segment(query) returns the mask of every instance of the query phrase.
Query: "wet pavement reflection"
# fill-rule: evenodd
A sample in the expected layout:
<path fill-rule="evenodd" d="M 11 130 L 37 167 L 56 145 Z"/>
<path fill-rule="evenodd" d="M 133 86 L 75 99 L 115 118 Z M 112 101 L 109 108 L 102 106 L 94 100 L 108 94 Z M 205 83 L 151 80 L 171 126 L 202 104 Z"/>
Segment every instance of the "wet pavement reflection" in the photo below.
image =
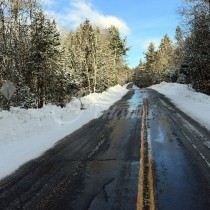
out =
<path fill-rule="evenodd" d="M 192 158 L 182 143 L 183 136 L 180 130 L 173 122 L 171 115 L 168 111 L 166 112 L 165 104 L 157 102 L 159 101 L 158 95 L 148 92 L 150 110 L 149 115 L 149 130 L 152 152 L 152 157 L 154 165 L 155 175 L 155 187 L 157 204 L 157 208 L 161 210 L 203 210 L 210 209 L 210 201 L 208 184 L 201 173 Z"/>

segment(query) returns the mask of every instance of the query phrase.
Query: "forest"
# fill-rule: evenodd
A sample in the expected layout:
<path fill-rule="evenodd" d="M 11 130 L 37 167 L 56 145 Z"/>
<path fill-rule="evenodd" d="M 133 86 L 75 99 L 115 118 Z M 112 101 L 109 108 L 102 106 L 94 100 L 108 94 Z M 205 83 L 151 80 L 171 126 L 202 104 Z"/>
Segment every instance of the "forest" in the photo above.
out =
<path fill-rule="evenodd" d="M 0 93 L 0 105 L 1 109 L 8 109 L 10 105 L 25 108 L 41 108 L 46 104 L 53 104 L 63 106 L 67 103 L 74 97 L 81 97 L 96 92 L 101 92 L 114 85 L 133 81 L 140 87 L 145 87 L 165 81 L 182 83 L 191 85 L 197 91 L 205 93 L 210 95 L 210 0 L 185 0 L 182 7 L 179 12 L 183 20 L 181 26 L 177 26 L 174 38 L 165 35 L 157 49 L 152 42 L 145 53 L 145 60 L 139 62 L 139 65 L 133 69 L 129 68 L 126 62 L 126 56 L 130 47 L 127 46 L 126 37 L 122 37 L 118 29 L 114 26 L 105 29 L 92 25 L 90 21 L 86 20 L 79 25 L 76 30 L 63 31 L 59 28 L 55 20 L 47 16 L 40 5 L 36 0 L 0 0 L 0 88 L 7 81 L 11 82 L 16 86 L 16 91 L 9 104 L 6 98 Z"/>
<path fill-rule="evenodd" d="M 23 108 L 40 108 L 49 103 L 64 106 L 73 96 L 81 97 L 90 93 L 101 92 L 112 86 L 119 84 L 123 84 L 131 78 L 132 72 L 126 64 L 126 54 L 129 49 L 126 45 L 126 38 L 121 38 L 119 31 L 116 27 L 112 26 L 106 29 L 102 29 L 98 27 L 94 27 L 89 20 L 85 20 L 75 31 L 63 31 L 58 28 L 55 20 L 46 16 L 41 7 L 35 0 L 0 0 L 0 86 L 2 87 L 5 81 L 10 81 L 15 85 L 16 89 L 15 93 L 10 102 L 10 106 L 19 106 Z M 5 97 L 1 93 L 0 100 L 0 107 L 4 109 L 8 108 L 8 102 Z"/>
<path fill-rule="evenodd" d="M 174 43 L 168 35 L 163 36 L 160 44 L 156 50 L 154 43 L 151 42 L 145 54 L 145 61 L 140 61 L 139 64 L 135 69 L 135 75 L 134 77 L 135 83 L 142 87 L 147 87 L 151 85 L 159 83 L 163 81 L 168 82 L 176 82 L 190 85 L 197 91 L 210 95 L 210 0 L 185 0 L 183 6 L 179 12 L 182 18 L 182 27 L 178 25 L 175 32 Z"/>

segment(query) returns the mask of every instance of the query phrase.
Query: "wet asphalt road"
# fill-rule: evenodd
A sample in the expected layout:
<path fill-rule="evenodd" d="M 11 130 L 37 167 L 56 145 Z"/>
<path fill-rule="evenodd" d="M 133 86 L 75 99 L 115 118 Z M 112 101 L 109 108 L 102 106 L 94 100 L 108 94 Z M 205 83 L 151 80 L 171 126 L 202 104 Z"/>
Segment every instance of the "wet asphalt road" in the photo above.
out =
<path fill-rule="evenodd" d="M 200 154 L 195 152 L 195 147 L 204 155 L 209 162 L 209 151 L 204 145 L 205 140 L 210 140 L 210 133 L 178 110 L 163 96 L 152 90 L 143 90 L 143 94 L 138 90 L 130 90 L 121 100 L 116 103 L 98 119 L 92 121 L 70 135 L 63 139 L 41 157 L 31 161 L 23 166 L 17 171 L 0 182 L 0 209 L 6 209 L 10 210 L 15 209 L 32 210 L 36 209 L 77 210 L 84 210 L 88 209 L 97 210 L 133 210 L 137 208 L 137 201 L 139 176 L 140 148 L 141 113 L 143 97 L 147 97 L 149 101 L 149 139 L 151 142 L 155 187 L 156 208 L 163 210 L 208 210 L 210 206 L 209 200 L 210 196 L 210 173 L 209 168 Z"/>
<path fill-rule="evenodd" d="M 19 169 L 17 172 L 3 180 L 0 184 L 0 209 L 23 209 L 27 210 L 38 209 L 68 209 L 76 210 L 95 209 L 99 210 L 108 209 L 136 209 L 138 175 L 139 171 L 140 129 L 140 114 L 142 95 L 139 90 L 134 96 L 134 90 L 130 90 L 127 95 L 124 96 L 122 100 L 116 103 L 101 117 L 92 121 L 64 139 L 53 148 L 46 152 L 43 156 L 28 163 Z"/>
<path fill-rule="evenodd" d="M 154 166 L 156 201 L 157 209 L 166 210 L 210 210 L 210 165 L 208 165 L 210 158 L 210 150 L 206 147 L 204 143 L 210 140 L 210 132 L 191 119 L 175 107 L 167 98 L 153 90 L 147 89 L 144 92 L 144 97 L 147 97 L 149 101 L 149 136 L 151 143 L 152 157 Z"/>

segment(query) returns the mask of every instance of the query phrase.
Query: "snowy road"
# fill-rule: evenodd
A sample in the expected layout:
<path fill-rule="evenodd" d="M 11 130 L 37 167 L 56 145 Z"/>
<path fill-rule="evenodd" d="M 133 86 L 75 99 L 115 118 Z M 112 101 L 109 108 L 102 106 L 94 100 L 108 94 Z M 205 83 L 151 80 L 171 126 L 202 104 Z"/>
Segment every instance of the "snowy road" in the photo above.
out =
<path fill-rule="evenodd" d="M 147 97 L 149 102 L 148 129 L 148 139 L 151 143 L 154 177 L 155 196 L 157 209 L 182 209 L 186 210 L 197 209 L 208 209 L 210 205 L 208 200 L 209 196 L 210 171 L 207 163 L 209 159 L 209 151 L 202 141 L 210 138 L 210 133 L 177 109 L 163 96 L 152 90 L 144 90 L 143 94 L 138 90 L 130 89 L 128 93 L 99 118 L 93 120 L 62 140 L 53 148 L 49 150 L 42 156 L 25 164 L 15 173 L 7 177 L 0 182 L 0 209 L 26 209 L 38 209 L 63 209 L 82 210 L 90 209 L 94 210 L 113 209 L 125 210 L 142 209 L 137 202 L 140 189 L 139 182 L 140 178 L 140 145 L 142 124 L 141 115 L 143 97 Z M 147 186 L 142 187 L 143 193 Z"/>

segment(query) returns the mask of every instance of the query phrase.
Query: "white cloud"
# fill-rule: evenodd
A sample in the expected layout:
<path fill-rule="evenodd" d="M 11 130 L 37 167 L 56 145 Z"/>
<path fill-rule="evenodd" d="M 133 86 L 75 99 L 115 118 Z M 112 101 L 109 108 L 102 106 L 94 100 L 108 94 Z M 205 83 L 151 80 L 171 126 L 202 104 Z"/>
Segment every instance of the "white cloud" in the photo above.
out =
<path fill-rule="evenodd" d="M 69 12 L 68 18 L 72 23 L 74 26 L 78 26 L 83 20 L 88 19 L 94 24 L 101 27 L 106 28 L 110 27 L 112 25 L 117 27 L 121 33 L 126 34 L 128 34 L 130 30 L 126 23 L 126 22 L 121 19 L 114 16 L 111 16 L 105 15 L 93 8 L 93 7 L 90 3 L 85 0 L 76 0 L 78 1 L 73 0 L 72 2 L 71 0 L 71 5 L 74 9 L 73 10 Z"/>
<path fill-rule="evenodd" d="M 86 19 L 90 20 L 93 25 L 99 26 L 103 28 L 107 28 L 113 25 L 113 26 L 117 27 L 122 34 L 127 35 L 130 31 L 130 30 L 125 21 L 115 16 L 104 15 L 103 13 L 94 9 L 92 5 L 86 0 L 70 0 L 70 8 L 64 9 L 63 13 L 59 13 L 52 10 L 52 7 L 51 9 L 46 11 L 46 13 L 57 20 L 59 24 L 65 27 L 71 27 L 75 28 L 82 22 Z M 40 0 L 44 2 L 52 1 L 54 0 Z"/>

